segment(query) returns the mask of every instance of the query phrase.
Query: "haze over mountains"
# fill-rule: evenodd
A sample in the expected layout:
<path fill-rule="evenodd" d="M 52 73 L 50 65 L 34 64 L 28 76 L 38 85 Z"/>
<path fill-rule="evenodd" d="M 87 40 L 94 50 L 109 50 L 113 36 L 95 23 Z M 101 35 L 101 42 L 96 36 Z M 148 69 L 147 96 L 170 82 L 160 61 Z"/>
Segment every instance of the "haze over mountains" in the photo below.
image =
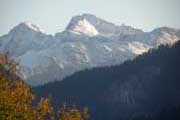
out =
<path fill-rule="evenodd" d="M 108 66 L 120 64 L 125 61 L 131 59 L 135 58 L 136 56 L 148 51 L 151 48 L 155 48 L 162 44 L 173 44 L 180 39 L 180 30 L 166 27 L 158 28 L 150 32 L 143 32 L 142 30 L 133 28 L 129 26 L 123 25 L 119 26 L 101 19 L 93 15 L 87 14 L 82 14 L 84 15 L 75 16 L 72 18 L 66 29 L 62 32 L 56 33 L 54 36 L 46 34 L 43 30 L 29 22 L 23 22 L 16 26 L 7 34 L 1 37 L 0 38 L 0 52 L 8 52 L 10 56 L 20 63 L 21 67 L 19 74 L 29 84 L 33 86 L 41 85 L 56 80 L 61 80 L 65 77 L 70 75 L 74 72 L 93 67 Z"/>

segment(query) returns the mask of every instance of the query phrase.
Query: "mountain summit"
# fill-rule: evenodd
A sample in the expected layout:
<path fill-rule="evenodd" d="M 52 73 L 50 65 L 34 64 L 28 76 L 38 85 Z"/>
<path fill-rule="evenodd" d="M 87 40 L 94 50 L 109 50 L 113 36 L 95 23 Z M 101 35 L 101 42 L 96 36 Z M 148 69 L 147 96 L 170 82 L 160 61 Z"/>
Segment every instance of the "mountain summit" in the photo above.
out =
<path fill-rule="evenodd" d="M 36 32 L 45 33 L 43 29 L 42 29 L 36 25 L 29 21 L 25 21 L 23 22 L 22 22 L 13 28 L 10 32 L 15 31 L 28 32 L 32 31 L 30 32 Z"/>
<path fill-rule="evenodd" d="M 83 15 L 74 16 L 70 21 L 70 22 L 66 28 L 67 31 L 70 31 L 79 34 L 85 34 L 89 36 L 94 36 L 99 34 L 102 35 L 118 35 L 122 34 L 126 35 L 133 34 L 141 33 L 144 31 L 137 29 L 133 28 L 129 26 L 123 25 L 119 26 L 112 23 L 106 21 L 91 14 L 81 14 Z"/>
<path fill-rule="evenodd" d="M 81 18 L 79 19 L 76 18 L 72 19 L 72 20 L 67 28 L 68 31 L 78 34 L 84 34 L 90 36 L 95 36 L 99 34 L 95 27 L 96 26 L 94 26 L 85 18 Z"/>

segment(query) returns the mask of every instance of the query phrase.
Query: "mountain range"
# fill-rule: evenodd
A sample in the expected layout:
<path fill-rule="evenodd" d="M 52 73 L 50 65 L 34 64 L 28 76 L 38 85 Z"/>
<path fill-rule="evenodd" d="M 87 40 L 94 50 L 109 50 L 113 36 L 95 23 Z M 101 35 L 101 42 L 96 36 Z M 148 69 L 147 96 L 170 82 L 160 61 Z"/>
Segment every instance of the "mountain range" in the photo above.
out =
<path fill-rule="evenodd" d="M 19 24 L 9 31 L 9 33 L 0 37 L 0 52 L 8 52 L 9 56 L 17 61 L 20 65 L 19 76 L 23 78 L 28 84 L 32 86 L 36 86 L 62 79 L 78 71 L 91 68 L 98 67 L 117 65 L 122 63 L 127 60 L 133 59 L 137 56 L 153 48 L 157 48 L 159 45 L 166 44 L 172 45 L 173 44 L 180 39 L 180 30 L 172 28 L 165 27 L 157 28 L 149 32 L 145 32 L 139 29 L 136 29 L 129 26 L 123 25 L 116 25 L 90 14 L 84 14 L 76 16 L 72 17 L 72 18 L 64 31 L 56 33 L 55 35 L 51 35 L 46 33 L 41 29 L 35 25 L 30 22 L 23 22 Z"/>

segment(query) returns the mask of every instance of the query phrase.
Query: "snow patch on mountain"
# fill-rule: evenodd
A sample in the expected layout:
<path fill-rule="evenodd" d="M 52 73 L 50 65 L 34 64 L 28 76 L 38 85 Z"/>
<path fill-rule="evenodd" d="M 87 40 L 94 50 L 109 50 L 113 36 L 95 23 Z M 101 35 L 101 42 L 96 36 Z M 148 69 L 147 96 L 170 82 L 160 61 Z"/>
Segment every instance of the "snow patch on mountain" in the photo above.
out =
<path fill-rule="evenodd" d="M 173 34 L 165 32 L 164 31 L 160 34 L 163 34 L 159 37 L 158 38 L 155 44 L 157 45 L 166 44 L 173 44 L 180 39 L 176 36 L 176 35 L 172 33 Z"/>
<path fill-rule="evenodd" d="M 131 51 L 135 54 L 139 55 L 143 53 L 148 51 L 150 47 L 145 46 L 145 44 L 138 42 L 135 41 L 131 43 L 128 43 L 128 46 Z"/>
<path fill-rule="evenodd" d="M 89 23 L 86 19 L 84 19 L 77 22 L 79 23 L 75 26 L 74 27 L 71 31 L 70 29 L 70 31 L 76 34 L 80 34 L 78 35 L 83 34 L 90 36 L 95 36 L 99 34 L 95 27 Z"/>
<path fill-rule="evenodd" d="M 26 25 L 26 26 L 35 31 L 45 33 L 45 31 L 36 25 L 35 26 L 32 22 L 28 21 L 24 21 L 22 24 Z"/>
<path fill-rule="evenodd" d="M 112 52 L 112 50 L 109 46 L 105 45 L 104 46 L 105 50 L 109 51 L 107 52 Z"/>

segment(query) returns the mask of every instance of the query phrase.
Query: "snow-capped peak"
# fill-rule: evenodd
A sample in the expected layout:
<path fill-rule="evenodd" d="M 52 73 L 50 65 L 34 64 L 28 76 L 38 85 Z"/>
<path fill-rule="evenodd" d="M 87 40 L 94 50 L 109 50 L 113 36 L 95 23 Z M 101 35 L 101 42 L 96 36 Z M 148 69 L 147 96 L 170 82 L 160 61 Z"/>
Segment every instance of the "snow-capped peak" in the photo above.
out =
<path fill-rule="evenodd" d="M 90 36 L 95 36 L 99 34 L 99 33 L 93 25 L 84 18 L 80 20 L 79 20 L 75 26 L 72 26 L 74 27 L 69 30 L 70 31 L 77 34 L 84 34 Z"/>
<path fill-rule="evenodd" d="M 30 28 L 31 29 L 38 32 L 45 33 L 45 31 L 36 25 L 35 26 L 32 22 L 28 21 L 25 21 L 21 24 L 24 24 Z"/>
<path fill-rule="evenodd" d="M 144 31 L 137 29 L 136 29 L 129 26 L 122 26 L 116 25 L 110 22 L 108 22 L 91 14 L 81 14 L 83 15 L 78 15 L 73 17 L 70 21 L 70 22 L 66 28 L 66 31 L 73 31 L 75 33 L 83 33 L 87 35 L 91 35 L 91 36 L 99 34 L 104 36 L 115 35 L 125 35 L 141 33 Z M 78 29 L 75 29 L 76 28 Z"/>
<path fill-rule="evenodd" d="M 36 31 L 41 31 L 41 29 L 29 21 L 26 21 L 22 23 L 24 24 L 30 28 Z"/>
<path fill-rule="evenodd" d="M 24 21 L 26 22 L 22 22 L 13 28 L 10 32 L 17 31 L 25 31 L 30 32 L 28 31 L 39 32 L 45 34 L 46 34 L 43 29 L 39 28 L 38 26 L 33 24 L 33 23 L 29 21 Z"/>

